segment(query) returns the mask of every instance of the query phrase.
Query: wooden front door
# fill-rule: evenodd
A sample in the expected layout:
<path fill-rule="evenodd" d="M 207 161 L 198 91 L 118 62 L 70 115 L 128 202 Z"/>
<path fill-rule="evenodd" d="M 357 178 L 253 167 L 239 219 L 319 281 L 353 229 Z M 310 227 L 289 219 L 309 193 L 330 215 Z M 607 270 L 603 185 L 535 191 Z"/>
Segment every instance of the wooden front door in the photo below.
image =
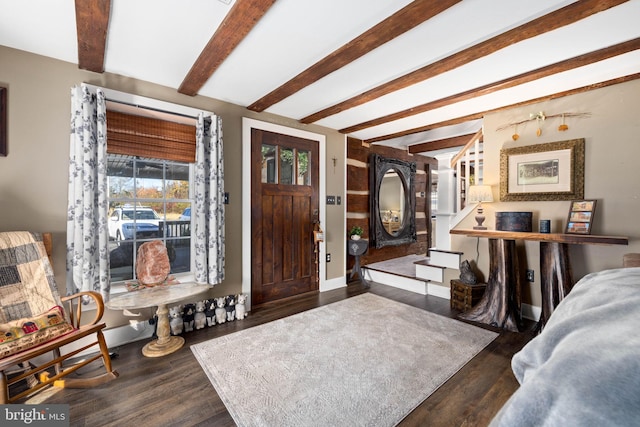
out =
<path fill-rule="evenodd" d="M 318 151 L 318 142 L 253 128 L 251 135 L 251 235 L 252 239 L 251 254 L 252 264 L 251 281 L 252 303 L 257 305 L 318 289 L 318 278 L 313 235 L 314 221 L 318 219 L 319 202 L 318 197 Z"/>

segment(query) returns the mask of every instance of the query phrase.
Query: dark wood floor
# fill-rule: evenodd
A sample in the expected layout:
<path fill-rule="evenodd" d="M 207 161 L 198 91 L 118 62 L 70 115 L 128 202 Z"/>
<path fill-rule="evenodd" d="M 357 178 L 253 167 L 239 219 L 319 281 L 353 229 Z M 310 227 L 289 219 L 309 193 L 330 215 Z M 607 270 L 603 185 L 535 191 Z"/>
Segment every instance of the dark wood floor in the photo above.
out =
<path fill-rule="evenodd" d="M 105 385 L 90 389 L 48 389 L 27 400 L 30 403 L 70 403 L 71 426 L 82 426 L 235 426 L 234 422 L 190 350 L 190 345 L 280 318 L 366 292 L 370 292 L 448 317 L 454 317 L 458 312 L 450 309 L 448 300 L 430 296 L 425 296 L 374 283 L 367 290 L 354 281 L 348 287 L 318 294 L 307 295 L 255 309 L 244 320 L 231 322 L 185 334 L 186 345 L 176 353 L 160 358 L 144 358 L 140 350 L 147 341 L 139 341 L 111 350 L 117 354 L 112 363 L 121 375 L 118 379 Z M 533 337 L 532 332 L 517 333 L 501 332 L 497 338 L 402 421 L 401 426 L 485 426 L 518 386 L 510 367 L 511 356 Z M 82 375 L 92 375 L 89 370 Z"/>

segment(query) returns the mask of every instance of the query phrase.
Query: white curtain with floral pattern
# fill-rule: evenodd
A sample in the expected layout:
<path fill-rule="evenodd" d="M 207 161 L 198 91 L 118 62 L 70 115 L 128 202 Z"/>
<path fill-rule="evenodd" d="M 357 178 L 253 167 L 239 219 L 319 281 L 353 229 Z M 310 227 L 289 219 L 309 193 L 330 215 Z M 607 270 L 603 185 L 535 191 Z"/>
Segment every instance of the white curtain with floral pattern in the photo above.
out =
<path fill-rule="evenodd" d="M 93 91 L 84 84 L 71 88 L 71 119 L 70 144 L 67 231 L 67 275 L 66 292 L 70 294 L 80 291 L 98 291 L 107 302 L 110 288 L 109 274 L 107 213 L 108 209 L 106 147 L 106 102 L 104 94 L 100 89 Z"/>
<path fill-rule="evenodd" d="M 224 279 L 225 271 L 225 217 L 224 194 L 224 178 L 222 124 L 221 120 L 218 116 L 201 113 L 198 117 L 196 128 L 196 158 L 194 186 L 195 205 L 194 230 L 192 237 L 195 242 L 195 282 L 213 285 L 220 283 Z"/>

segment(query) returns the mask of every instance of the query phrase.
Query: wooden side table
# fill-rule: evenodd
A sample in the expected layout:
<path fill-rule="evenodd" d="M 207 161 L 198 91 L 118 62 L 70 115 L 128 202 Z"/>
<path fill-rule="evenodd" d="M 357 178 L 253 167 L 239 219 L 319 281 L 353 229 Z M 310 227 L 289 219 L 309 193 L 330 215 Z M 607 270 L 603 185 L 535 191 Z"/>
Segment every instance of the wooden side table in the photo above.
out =
<path fill-rule="evenodd" d="M 362 283 L 367 287 L 370 286 L 363 277 L 361 270 L 360 260 L 360 256 L 366 253 L 369 245 L 369 241 L 364 239 L 356 240 L 349 239 L 347 242 L 347 247 L 349 255 L 355 256 L 355 263 L 350 276 L 350 279 L 352 279 L 356 273 L 358 274 Z"/>
<path fill-rule="evenodd" d="M 181 283 L 179 284 L 157 286 L 120 294 L 110 299 L 106 304 L 109 309 L 118 310 L 146 308 L 157 306 L 157 314 L 158 318 L 157 333 L 158 338 L 146 344 L 141 351 L 145 357 L 160 357 L 175 352 L 184 345 L 184 337 L 170 336 L 170 327 L 168 315 L 168 304 L 191 298 L 210 290 L 212 286 L 193 283 Z"/>

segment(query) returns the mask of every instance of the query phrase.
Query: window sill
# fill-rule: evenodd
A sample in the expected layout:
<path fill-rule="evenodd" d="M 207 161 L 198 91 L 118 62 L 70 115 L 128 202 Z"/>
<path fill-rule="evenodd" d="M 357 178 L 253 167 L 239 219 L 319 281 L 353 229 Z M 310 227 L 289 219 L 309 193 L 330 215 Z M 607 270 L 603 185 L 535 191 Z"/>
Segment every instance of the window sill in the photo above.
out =
<path fill-rule="evenodd" d="M 110 296 L 114 296 L 128 292 L 124 280 L 119 282 L 112 282 L 111 285 Z M 194 274 L 190 273 L 183 273 L 179 274 L 172 275 L 179 283 L 189 282 L 194 282 L 195 278 Z"/>

